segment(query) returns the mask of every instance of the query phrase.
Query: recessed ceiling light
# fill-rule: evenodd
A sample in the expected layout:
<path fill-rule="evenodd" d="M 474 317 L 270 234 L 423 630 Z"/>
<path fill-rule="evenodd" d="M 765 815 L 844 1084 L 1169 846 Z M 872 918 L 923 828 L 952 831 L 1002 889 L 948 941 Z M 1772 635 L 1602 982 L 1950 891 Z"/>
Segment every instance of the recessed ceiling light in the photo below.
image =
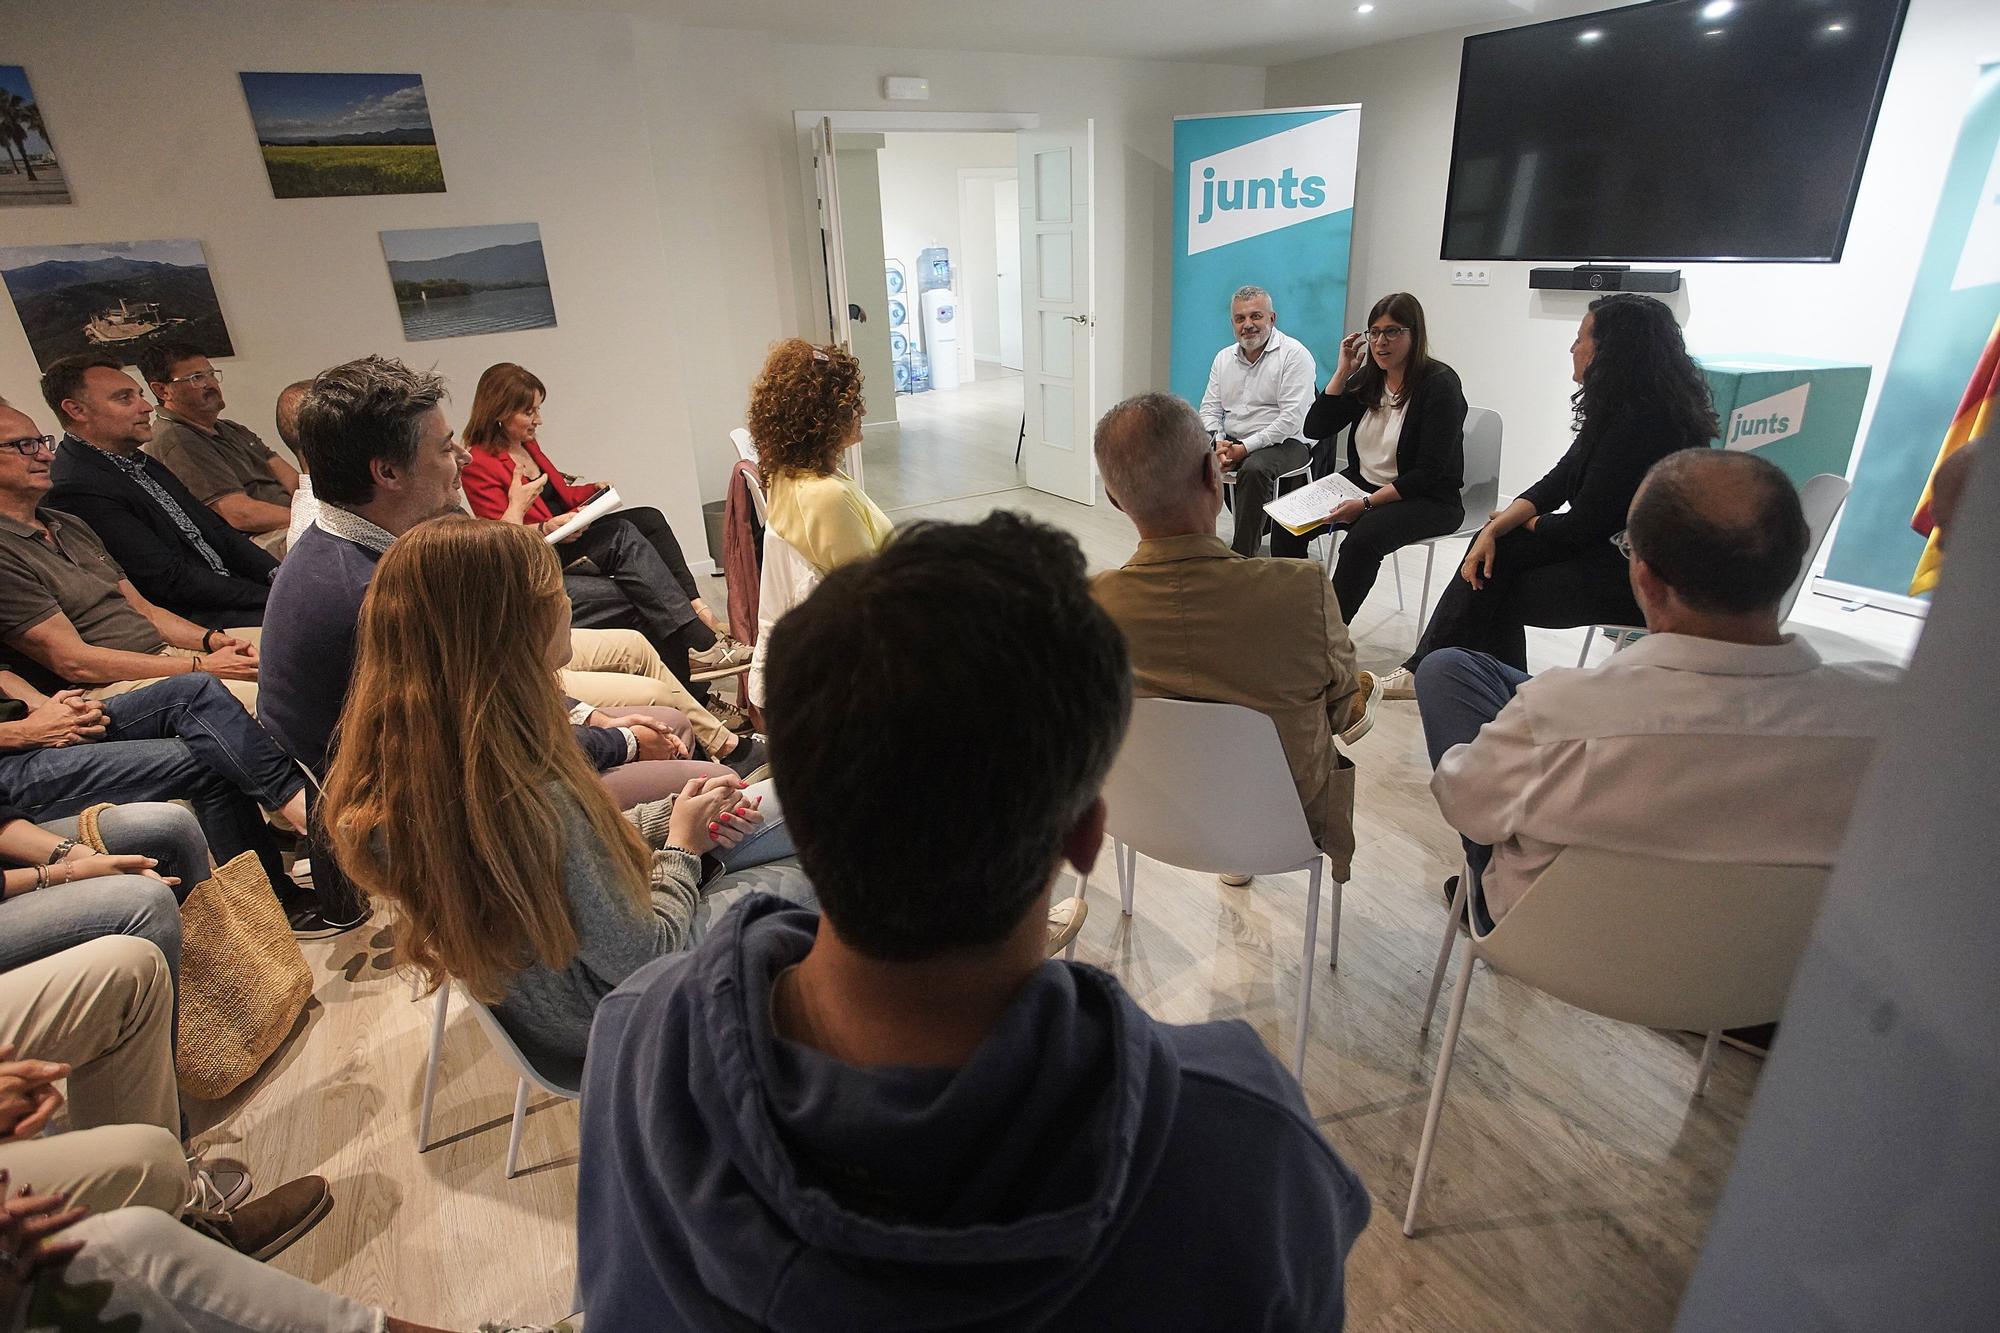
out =
<path fill-rule="evenodd" d="M 1702 18 L 1710 20 L 1718 20 L 1727 16 L 1736 9 L 1735 0 L 1711 0 L 1700 12 Z"/>
<path fill-rule="evenodd" d="M 1589 44 L 1597 42 L 1604 36 L 1603 31 L 1596 29 L 1591 29 L 1579 33 L 1577 39 L 1581 43 Z"/>
<path fill-rule="evenodd" d="M 1357 6 L 1356 13 L 1363 15 L 1371 14 L 1374 10 L 1375 6 L 1370 3 L 1364 3 Z"/>
<path fill-rule="evenodd" d="M 1724 35 L 1725 29 L 1716 28 L 1707 30 L 1704 35 L 1710 37 Z"/>
<path fill-rule="evenodd" d="M 1838 34 L 1846 31 L 1846 25 L 1842 22 L 1835 22 L 1827 25 L 1825 31 L 1832 34 Z"/>

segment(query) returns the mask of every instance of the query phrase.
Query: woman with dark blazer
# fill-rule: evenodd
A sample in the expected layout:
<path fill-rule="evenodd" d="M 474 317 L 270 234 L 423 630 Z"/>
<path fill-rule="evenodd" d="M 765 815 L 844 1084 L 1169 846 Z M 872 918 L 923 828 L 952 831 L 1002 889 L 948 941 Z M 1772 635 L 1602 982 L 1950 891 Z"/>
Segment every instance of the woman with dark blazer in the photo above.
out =
<path fill-rule="evenodd" d="M 1627 561 L 1609 539 L 1624 529 L 1631 501 L 1650 466 L 1671 452 L 1709 446 L 1719 431 L 1706 381 L 1689 355 L 1670 308 L 1653 297 L 1623 293 L 1593 300 L 1572 345 L 1576 434 L 1570 447 L 1552 470 L 1489 520 L 1468 551 L 1457 578 L 1450 581 L 1412 656 L 1383 682 L 1389 697 L 1413 697 L 1408 676 L 1429 652 L 1449 646 L 1486 653 L 1522 672 L 1527 670 L 1525 626 L 1559 628 L 1600 624 L 1641 624 L 1643 617 L 1629 586 Z"/>
<path fill-rule="evenodd" d="M 1384 558 L 1404 545 L 1456 531 L 1462 523 L 1463 427 L 1468 408 L 1456 372 L 1428 355 L 1425 315 L 1415 296 L 1400 292 L 1383 297 L 1373 305 L 1365 331 L 1342 340 L 1332 379 L 1305 417 L 1304 435 L 1326 441 L 1345 428 L 1348 432 L 1348 463 L 1341 473 L 1367 493 L 1365 499 L 1344 501 L 1328 515 L 1329 524 L 1347 529 L 1331 579 L 1344 621 L 1351 623 L 1375 581 Z"/>

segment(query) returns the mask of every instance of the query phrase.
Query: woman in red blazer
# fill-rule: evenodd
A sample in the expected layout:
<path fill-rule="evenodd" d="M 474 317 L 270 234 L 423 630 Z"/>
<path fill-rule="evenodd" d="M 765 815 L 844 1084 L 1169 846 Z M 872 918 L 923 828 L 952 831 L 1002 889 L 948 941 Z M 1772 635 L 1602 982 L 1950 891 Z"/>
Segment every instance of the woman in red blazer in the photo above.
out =
<path fill-rule="evenodd" d="M 677 677 L 730 667 L 748 659 L 749 649 L 729 638 L 719 618 L 703 599 L 671 527 L 656 508 L 626 508 L 598 520 L 560 545 L 567 569 L 586 559 L 632 603 L 633 616 L 620 618 L 617 606 L 598 615 L 594 597 L 580 597 L 576 578 L 569 579 L 578 624 L 633 624 L 647 634 Z M 471 450 L 461 480 L 469 507 L 477 517 L 533 526 L 545 534 L 556 529 L 603 488 L 555 470 L 536 439 L 546 388 L 536 376 L 512 362 L 490 366 L 480 377 L 462 437 Z"/>

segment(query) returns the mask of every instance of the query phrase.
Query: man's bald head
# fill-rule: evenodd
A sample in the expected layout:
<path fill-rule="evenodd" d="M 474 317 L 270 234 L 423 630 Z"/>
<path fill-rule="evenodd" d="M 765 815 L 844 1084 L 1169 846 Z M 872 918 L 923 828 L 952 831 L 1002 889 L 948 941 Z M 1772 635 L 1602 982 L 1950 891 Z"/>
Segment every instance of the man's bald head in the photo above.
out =
<path fill-rule="evenodd" d="M 1642 561 L 1690 610 L 1711 615 L 1743 615 L 1776 610 L 1800 571 L 1811 536 L 1794 485 L 1779 468 L 1754 454 L 1695 447 L 1668 455 L 1650 468 L 1630 507 L 1627 530 L 1634 560 Z"/>
<path fill-rule="evenodd" d="M 1183 400 L 1171 394 L 1154 392 L 1132 397 L 1111 408 L 1100 420 L 1094 434 L 1094 450 L 1108 493 L 1142 530 L 1174 519 L 1187 512 L 1205 489 L 1206 469 L 1214 466 L 1212 441 L 1198 414 Z"/>
<path fill-rule="evenodd" d="M 299 458 L 304 458 L 299 449 L 298 424 L 299 406 L 306 393 L 312 386 L 313 380 L 307 379 L 288 384 L 279 394 L 275 410 L 276 427 L 282 440 Z"/>
<path fill-rule="evenodd" d="M 0 440 L 8 440 L 41 434 L 40 429 L 31 418 L 11 405 L 4 398 L 0 398 Z"/>

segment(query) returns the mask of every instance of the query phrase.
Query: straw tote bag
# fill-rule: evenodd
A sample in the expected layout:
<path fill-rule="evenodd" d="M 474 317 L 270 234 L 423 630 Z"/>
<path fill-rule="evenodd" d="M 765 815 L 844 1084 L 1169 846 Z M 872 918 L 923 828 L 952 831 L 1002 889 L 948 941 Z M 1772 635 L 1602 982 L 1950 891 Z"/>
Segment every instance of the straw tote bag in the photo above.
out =
<path fill-rule="evenodd" d="M 258 1071 L 291 1029 L 312 991 L 312 974 L 256 853 L 246 851 L 218 869 L 191 892 L 181 907 L 183 943 L 179 969 L 177 1074 L 181 1088 L 196 1099 L 213 1100 L 227 1095 Z M 108 803 L 82 812 L 79 839 L 102 852 L 97 819 Z"/>

